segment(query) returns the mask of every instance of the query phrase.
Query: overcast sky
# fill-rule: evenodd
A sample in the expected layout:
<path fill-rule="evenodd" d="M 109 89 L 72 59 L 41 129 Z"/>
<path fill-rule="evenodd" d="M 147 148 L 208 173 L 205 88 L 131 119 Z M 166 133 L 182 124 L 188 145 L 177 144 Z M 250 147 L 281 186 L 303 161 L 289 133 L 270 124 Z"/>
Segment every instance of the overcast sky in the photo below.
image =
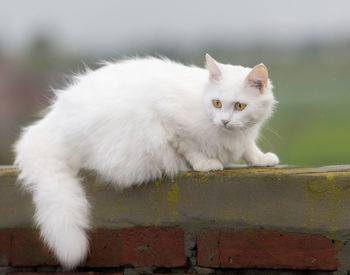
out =
<path fill-rule="evenodd" d="M 173 44 L 183 47 L 195 46 L 208 41 L 219 45 L 227 42 L 236 43 L 241 45 L 261 42 L 265 44 L 270 42 L 276 44 L 293 45 L 310 40 L 325 42 L 337 40 L 350 39 L 350 0 L 295 0 L 291 1 L 275 0 L 255 0 L 245 1 L 223 0 L 212 1 L 206 0 L 126 0 L 122 1 L 100 0 L 1 0 L 0 7 L 0 48 L 14 51 L 27 45 L 38 33 L 45 33 L 51 35 L 54 40 L 71 51 L 77 52 L 92 51 L 109 51 L 127 47 L 144 46 L 158 44 Z"/>

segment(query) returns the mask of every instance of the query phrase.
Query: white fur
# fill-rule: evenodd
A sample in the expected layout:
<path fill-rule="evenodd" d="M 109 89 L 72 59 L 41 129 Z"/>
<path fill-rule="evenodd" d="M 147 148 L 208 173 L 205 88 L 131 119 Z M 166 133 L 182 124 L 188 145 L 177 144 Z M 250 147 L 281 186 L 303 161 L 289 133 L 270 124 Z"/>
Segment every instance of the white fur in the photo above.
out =
<path fill-rule="evenodd" d="M 83 261 L 88 251 L 88 240 L 85 232 L 89 227 L 89 205 L 77 175 L 80 168 L 94 169 L 107 180 L 120 187 L 127 187 L 158 178 L 164 175 L 172 177 L 182 170 L 194 169 L 199 171 L 222 170 L 224 165 L 243 158 L 248 164 L 266 166 L 278 164 L 278 157 L 271 153 L 263 154 L 255 144 L 261 124 L 271 115 L 275 101 L 272 92 L 272 86 L 269 81 L 262 94 L 258 89 L 248 85 L 247 76 L 253 69 L 244 67 L 212 63 L 217 66 L 213 79 L 209 75 L 208 70 L 196 67 L 190 67 L 164 59 L 147 58 L 126 60 L 116 63 L 110 63 L 95 71 L 90 71 L 76 78 L 75 82 L 65 90 L 57 91 L 57 97 L 46 116 L 35 124 L 26 128 L 15 147 L 16 155 L 16 164 L 20 170 L 20 180 L 25 187 L 32 192 L 36 209 L 35 217 L 45 241 L 65 267 L 72 268 Z M 240 111 L 234 110 L 233 105 L 237 101 L 247 104 L 246 110 Z M 212 99 L 220 99 L 223 105 L 221 109 L 214 108 Z M 220 120 L 225 119 L 230 121 L 225 127 Z"/>

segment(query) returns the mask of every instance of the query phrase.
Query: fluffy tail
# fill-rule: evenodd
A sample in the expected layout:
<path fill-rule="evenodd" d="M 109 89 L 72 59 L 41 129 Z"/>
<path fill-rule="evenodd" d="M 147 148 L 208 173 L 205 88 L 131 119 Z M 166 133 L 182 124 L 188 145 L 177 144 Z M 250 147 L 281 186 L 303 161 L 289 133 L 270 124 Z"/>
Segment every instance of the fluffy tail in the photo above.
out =
<path fill-rule="evenodd" d="M 65 148 L 60 147 L 55 139 L 48 136 L 47 131 L 43 131 L 40 123 L 26 129 L 24 133 L 15 146 L 16 157 L 15 164 L 20 170 L 19 180 L 26 190 L 32 191 L 33 199 L 36 208 L 35 215 L 35 219 L 40 229 L 41 234 L 44 240 L 57 257 L 62 265 L 69 269 L 73 268 L 83 261 L 88 251 L 88 239 L 85 231 L 89 228 L 89 205 L 84 191 L 74 170 L 67 163 L 67 158 L 65 158 Z"/>

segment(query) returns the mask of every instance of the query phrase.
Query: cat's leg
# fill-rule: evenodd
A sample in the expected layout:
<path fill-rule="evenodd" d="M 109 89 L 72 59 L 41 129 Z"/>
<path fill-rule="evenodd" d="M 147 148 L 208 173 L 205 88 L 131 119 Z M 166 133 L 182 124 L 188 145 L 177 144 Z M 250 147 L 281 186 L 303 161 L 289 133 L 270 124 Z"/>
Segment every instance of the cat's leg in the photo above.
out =
<path fill-rule="evenodd" d="M 279 160 L 276 154 L 270 152 L 266 153 L 264 153 L 259 149 L 255 143 L 251 143 L 253 144 L 243 153 L 243 159 L 248 165 L 257 166 L 274 166 L 278 164 Z"/>
<path fill-rule="evenodd" d="M 209 158 L 202 153 L 198 150 L 197 150 L 196 146 L 192 146 L 184 142 L 181 142 L 177 144 L 176 148 L 178 152 L 179 153 L 184 156 L 184 157 L 189 163 L 195 171 L 202 171 L 202 172 L 214 170 L 223 170 L 224 168 L 223 164 L 218 160 L 213 158 Z"/>

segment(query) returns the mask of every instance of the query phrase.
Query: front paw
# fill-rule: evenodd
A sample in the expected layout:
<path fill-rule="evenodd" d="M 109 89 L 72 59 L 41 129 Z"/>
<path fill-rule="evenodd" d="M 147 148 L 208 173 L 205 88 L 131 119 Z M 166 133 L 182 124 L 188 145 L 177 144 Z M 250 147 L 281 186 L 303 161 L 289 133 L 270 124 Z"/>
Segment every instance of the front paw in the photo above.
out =
<path fill-rule="evenodd" d="M 279 159 L 276 154 L 269 152 L 256 159 L 255 160 L 254 162 L 250 163 L 250 165 L 255 166 L 275 166 L 279 164 Z"/>
<path fill-rule="evenodd" d="M 214 170 L 222 170 L 224 169 L 223 165 L 219 160 L 215 159 L 204 159 L 198 162 L 193 165 L 193 170 L 198 171 L 204 172 Z"/>

